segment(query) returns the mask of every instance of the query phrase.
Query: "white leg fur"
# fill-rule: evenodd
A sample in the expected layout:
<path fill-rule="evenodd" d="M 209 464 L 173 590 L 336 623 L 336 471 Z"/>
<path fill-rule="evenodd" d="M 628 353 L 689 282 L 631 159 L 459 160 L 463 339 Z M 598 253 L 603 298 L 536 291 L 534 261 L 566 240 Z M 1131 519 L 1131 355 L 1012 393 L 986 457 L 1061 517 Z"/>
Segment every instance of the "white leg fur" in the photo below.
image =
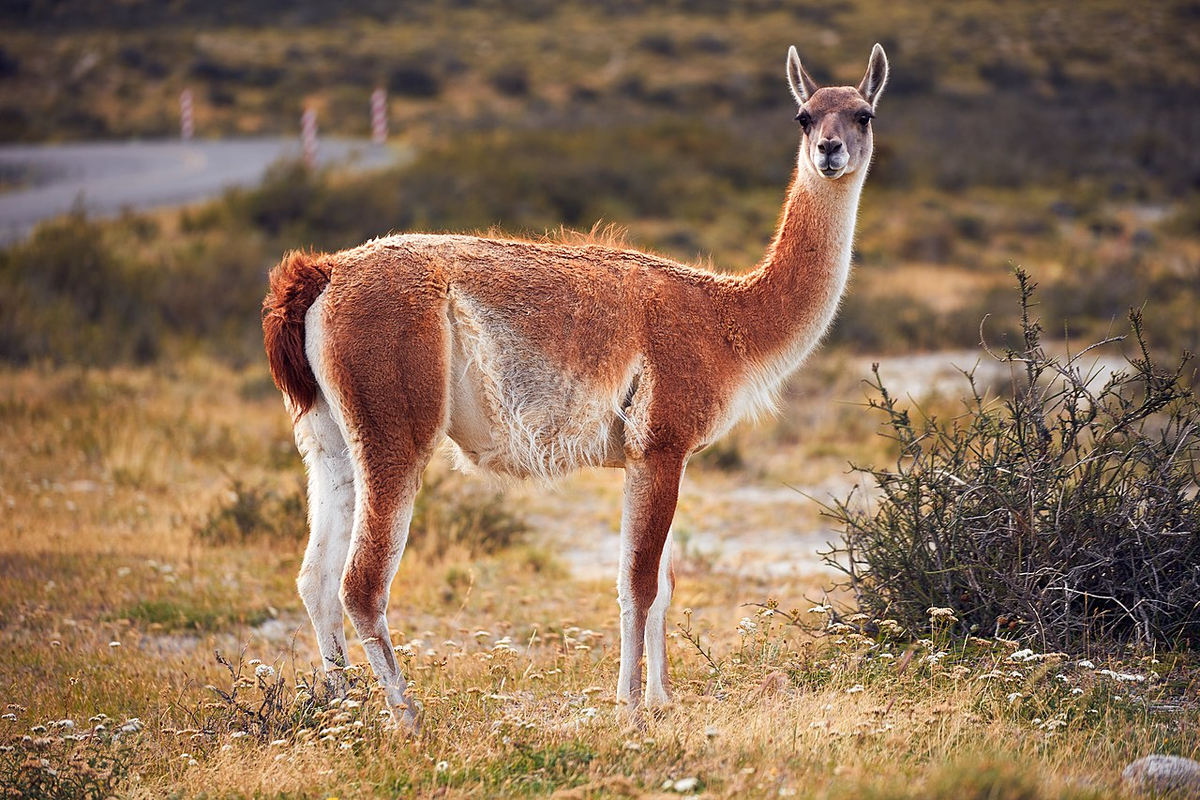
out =
<path fill-rule="evenodd" d="M 618 702 L 630 710 L 639 703 L 641 692 L 641 661 L 644 645 L 643 636 L 639 635 L 635 610 L 627 577 L 628 571 L 624 564 L 620 567 L 621 577 L 618 581 L 618 602 L 620 607 L 621 645 L 617 695 Z"/>
<path fill-rule="evenodd" d="M 626 711 L 631 711 L 641 700 L 641 662 L 644 645 L 644 633 L 639 627 L 633 595 L 632 578 L 633 550 L 632 530 L 635 524 L 636 510 L 634 487 L 633 464 L 626 467 L 625 489 L 620 534 L 620 553 L 617 584 L 618 603 L 620 608 L 621 639 L 617 699 Z"/>
<path fill-rule="evenodd" d="M 344 685 L 339 670 L 347 665 L 343 607 L 338 593 L 349 546 L 355 495 L 353 472 L 344 439 L 324 400 L 319 397 L 312 409 L 299 420 L 296 426 L 296 440 L 308 471 L 310 534 L 302 566 L 297 581 L 299 592 L 312 622 L 325 668 L 338 685 Z"/>
<path fill-rule="evenodd" d="M 671 571 L 673 538 L 669 532 L 660 559 L 657 594 L 647 616 L 645 631 L 645 652 L 647 676 L 645 702 L 647 706 L 663 706 L 670 702 L 668 687 L 668 667 L 666 647 L 666 617 L 672 598 L 672 580 Z"/>

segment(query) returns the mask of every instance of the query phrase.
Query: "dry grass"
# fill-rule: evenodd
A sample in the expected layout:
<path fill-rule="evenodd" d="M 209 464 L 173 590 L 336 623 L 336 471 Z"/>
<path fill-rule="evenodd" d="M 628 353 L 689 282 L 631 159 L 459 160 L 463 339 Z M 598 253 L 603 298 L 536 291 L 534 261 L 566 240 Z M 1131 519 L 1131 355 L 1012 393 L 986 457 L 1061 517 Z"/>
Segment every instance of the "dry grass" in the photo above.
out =
<path fill-rule="evenodd" d="M 0 782 L 33 795 L 81 796 L 90 786 L 101 796 L 327 796 L 537 794 L 588 797 L 663 793 L 829 797 L 1118 797 L 1118 770 L 1135 756 L 1162 750 L 1195 756 L 1196 686 L 1171 656 L 1113 666 L 1114 672 L 1142 675 L 1140 683 L 1057 661 L 1015 658 L 1010 647 L 988 641 L 957 649 L 921 632 L 868 636 L 807 610 L 820 595 L 821 577 L 728 570 L 722 560 L 685 554 L 670 624 L 677 705 L 632 727 L 614 711 L 617 631 L 611 579 L 573 579 L 546 542 L 566 543 L 576 524 L 615 545 L 616 492 L 606 473 L 585 474 L 555 492 L 516 491 L 503 501 L 535 525 L 531 540 L 488 555 L 460 543 L 439 551 L 435 537 L 414 541 L 390 599 L 394 639 L 426 708 L 424 734 L 411 741 L 385 729 L 379 700 L 364 675 L 348 704 L 332 705 L 318 689 L 298 694 L 296 680 L 312 682 L 317 652 L 292 584 L 302 548 L 294 539 L 261 537 L 222 547 L 202 544 L 193 531 L 223 503 L 231 475 L 257 486 L 292 492 L 300 473 L 281 406 L 258 369 L 238 372 L 196 360 L 166 371 L 8 371 L 0 395 L 0 578 L 0 677 L 8 706 L 0 730 Z M 739 517 L 738 490 L 775 485 L 771 476 L 809 459 L 831 465 L 838 457 L 823 451 L 852 407 L 831 405 L 799 441 L 785 446 L 788 422 L 742 434 L 747 464 L 731 474 L 705 465 L 691 472 L 680 525 L 695 528 Z M 270 694 L 272 727 L 266 733 L 207 686 L 229 693 L 235 682 L 213 655 L 217 649 L 243 670 L 237 701 L 255 711 Z M 750 514 L 750 526 L 808 525 L 803 512 L 790 522 Z M 814 365 L 814 376 L 848 369 L 832 357 Z M 832 405 L 812 387 L 795 404 Z M 783 606 L 769 611 L 753 605 L 773 597 Z"/>

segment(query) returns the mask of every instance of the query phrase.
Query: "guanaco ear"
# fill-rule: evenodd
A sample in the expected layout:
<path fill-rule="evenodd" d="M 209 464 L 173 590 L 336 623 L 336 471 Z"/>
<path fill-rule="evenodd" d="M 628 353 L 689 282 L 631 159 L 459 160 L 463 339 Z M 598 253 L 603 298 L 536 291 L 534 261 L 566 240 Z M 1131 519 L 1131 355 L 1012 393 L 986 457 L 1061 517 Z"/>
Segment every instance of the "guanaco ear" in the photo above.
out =
<path fill-rule="evenodd" d="M 787 76 L 791 91 L 798 104 L 803 105 L 820 88 L 804 69 L 795 46 L 791 46 L 788 51 L 787 70 Z"/>
<path fill-rule="evenodd" d="M 877 105 L 878 99 L 886 85 L 889 73 L 889 67 L 886 55 L 882 46 L 877 42 L 873 48 L 866 74 L 857 89 L 863 97 L 874 109 Z"/>

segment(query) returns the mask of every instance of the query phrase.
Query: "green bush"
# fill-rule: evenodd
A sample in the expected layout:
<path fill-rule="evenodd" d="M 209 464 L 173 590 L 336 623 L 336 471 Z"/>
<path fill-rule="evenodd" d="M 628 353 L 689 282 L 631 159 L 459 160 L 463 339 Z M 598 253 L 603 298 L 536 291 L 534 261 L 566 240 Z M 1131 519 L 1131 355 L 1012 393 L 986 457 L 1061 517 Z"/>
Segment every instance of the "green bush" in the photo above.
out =
<path fill-rule="evenodd" d="M 1163 372 L 1150 358 L 1140 313 L 1129 314 L 1137 355 L 1128 361 L 1129 369 L 1103 380 L 1085 367 L 1093 347 L 1058 359 L 1043 349 L 1040 324 L 1029 316 L 1033 286 L 1020 270 L 1023 342 L 999 357 L 1020 375 L 1007 402 L 983 398 L 970 372 L 966 413 L 947 421 L 924 415 L 916 419 L 889 394 L 876 373 L 870 407 L 884 413 L 887 433 L 899 445 L 899 457 L 891 468 L 856 468 L 873 478 L 879 494 L 870 506 L 848 498 L 833 503 L 826 511 L 843 529 L 842 542 L 825 555 L 827 562 L 844 573 L 861 609 L 872 616 L 893 618 L 915 630 L 927 624 L 930 607 L 952 607 L 963 632 L 1013 635 L 1043 648 L 1076 651 L 1132 644 L 1198 647 L 1200 638 L 1200 405 L 1188 384 L 1191 354 L 1185 354 L 1176 370 Z"/>
<path fill-rule="evenodd" d="M 457 475 L 437 475 L 428 479 L 418 495 L 410 528 L 410 540 L 415 546 L 441 552 L 453 545 L 462 545 L 474 553 L 493 553 L 521 542 L 529 529 L 525 520 L 509 508 L 499 493 L 463 480 Z M 283 492 L 260 485 L 251 485 L 238 478 L 231 478 L 229 492 L 194 529 L 194 535 L 201 542 L 212 545 L 233 545 L 266 540 L 301 542 L 308 536 L 307 504 L 300 486 L 289 492 Z"/>
<path fill-rule="evenodd" d="M 830 343 L 848 345 L 857 350 L 876 353 L 899 353 L 948 349 L 969 348 L 979 343 L 980 321 L 985 315 L 985 310 L 996 297 L 991 291 L 982 293 L 978 299 L 952 311 L 938 311 L 917 294 L 901 291 L 885 295 L 850 291 L 847 295 L 828 336 Z M 1009 320 L 1003 320 L 999 323 L 1005 332 L 1009 332 Z"/>
<path fill-rule="evenodd" d="M 228 495 L 205 520 L 196 526 L 194 533 L 197 539 L 207 544 L 218 545 L 236 544 L 265 539 L 302 540 L 307 534 L 307 513 L 303 493 L 298 489 L 289 493 L 282 493 L 260 486 L 251 486 L 233 477 Z"/>
<path fill-rule="evenodd" d="M 79 211 L 40 226 L 29 240 L 0 251 L 0 361 L 16 364 L 43 362 L 105 366 L 120 363 L 150 363 L 180 348 L 200 343 L 234 364 L 262 355 L 259 312 L 268 267 L 281 252 L 241 226 L 229 222 L 230 214 L 214 210 L 184 219 L 187 237 L 170 241 L 148 217 L 128 214 L 115 221 L 95 221 Z"/>
<path fill-rule="evenodd" d="M 500 494 L 472 482 L 468 484 L 456 475 L 441 475 L 427 479 L 417 498 L 410 530 L 410 540 L 414 546 L 440 553 L 452 545 L 462 545 L 473 553 L 493 553 L 521 543 L 529 529 L 525 519 L 511 510 Z"/>
<path fill-rule="evenodd" d="M 30 240 L 0 253 L 0 358 L 17 363 L 42 360 L 108 364 L 131 361 L 146 362 L 157 357 L 161 318 L 155 298 L 158 276 L 133 259 L 126 257 L 107 243 L 104 227 L 89 220 L 81 210 L 39 228 Z"/>

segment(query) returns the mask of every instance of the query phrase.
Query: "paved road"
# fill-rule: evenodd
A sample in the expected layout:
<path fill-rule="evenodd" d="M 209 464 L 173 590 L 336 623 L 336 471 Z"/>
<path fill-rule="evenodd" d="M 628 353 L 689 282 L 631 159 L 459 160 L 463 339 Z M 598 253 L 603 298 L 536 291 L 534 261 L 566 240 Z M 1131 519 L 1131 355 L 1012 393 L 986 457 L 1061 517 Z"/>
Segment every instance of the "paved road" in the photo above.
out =
<path fill-rule="evenodd" d="M 282 158 L 299 158 L 300 146 L 298 139 L 250 138 L 215 141 L 146 141 L 52 145 L 0 145 L 0 180 L 20 188 L 0 192 L 0 245 L 26 237 L 38 222 L 67 212 L 80 202 L 89 213 L 102 216 L 113 215 L 126 208 L 141 209 L 190 203 L 216 196 L 229 187 L 259 184 L 269 166 Z M 362 170 L 381 167 L 399 161 L 401 150 L 374 146 L 364 140 L 324 139 L 320 141 L 319 162 L 325 164 L 343 163 Z"/>

